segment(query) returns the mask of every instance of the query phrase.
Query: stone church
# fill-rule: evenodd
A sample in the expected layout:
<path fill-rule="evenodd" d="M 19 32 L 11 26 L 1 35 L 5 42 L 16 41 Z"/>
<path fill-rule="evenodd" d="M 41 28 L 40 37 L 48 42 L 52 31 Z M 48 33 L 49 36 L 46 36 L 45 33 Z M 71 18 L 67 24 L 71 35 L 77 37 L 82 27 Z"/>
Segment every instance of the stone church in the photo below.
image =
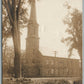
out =
<path fill-rule="evenodd" d="M 26 61 L 27 62 L 23 63 L 24 67 L 22 73 L 23 76 L 26 77 L 50 77 L 65 76 L 80 76 L 80 69 L 79 60 L 75 59 L 63 58 L 53 57 L 47 56 L 43 56 L 39 50 L 39 39 L 40 39 L 38 34 L 39 26 L 37 22 L 36 15 L 36 7 L 35 0 L 32 0 L 31 5 L 31 10 L 30 17 L 28 25 L 28 33 L 26 41 Z M 77 70 L 74 70 L 75 69 Z"/>

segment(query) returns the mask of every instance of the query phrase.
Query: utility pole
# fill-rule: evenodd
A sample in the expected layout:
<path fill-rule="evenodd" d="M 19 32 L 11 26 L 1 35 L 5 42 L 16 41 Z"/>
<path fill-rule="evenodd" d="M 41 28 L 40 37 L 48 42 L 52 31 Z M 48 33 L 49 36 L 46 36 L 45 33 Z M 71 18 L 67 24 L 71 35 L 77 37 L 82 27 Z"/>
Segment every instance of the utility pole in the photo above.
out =
<path fill-rule="evenodd" d="M 57 52 L 58 51 L 53 51 L 55 56 L 53 60 L 54 60 L 54 65 L 57 63 L 55 61 L 57 60 L 55 60 Z M 54 69 L 55 71 L 55 68 Z"/>

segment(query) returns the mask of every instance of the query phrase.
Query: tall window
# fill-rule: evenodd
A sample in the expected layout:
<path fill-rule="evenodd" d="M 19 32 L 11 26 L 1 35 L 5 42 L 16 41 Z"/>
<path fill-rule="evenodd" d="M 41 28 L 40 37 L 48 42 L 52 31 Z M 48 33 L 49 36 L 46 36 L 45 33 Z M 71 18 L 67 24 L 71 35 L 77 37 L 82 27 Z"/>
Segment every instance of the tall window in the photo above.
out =
<path fill-rule="evenodd" d="M 51 65 L 55 64 L 54 63 L 53 59 L 52 61 L 51 59 Z"/>
<path fill-rule="evenodd" d="M 51 74 L 54 74 L 54 69 L 51 69 Z"/>
<path fill-rule="evenodd" d="M 49 64 L 49 62 L 50 61 L 46 60 L 46 64 Z"/>

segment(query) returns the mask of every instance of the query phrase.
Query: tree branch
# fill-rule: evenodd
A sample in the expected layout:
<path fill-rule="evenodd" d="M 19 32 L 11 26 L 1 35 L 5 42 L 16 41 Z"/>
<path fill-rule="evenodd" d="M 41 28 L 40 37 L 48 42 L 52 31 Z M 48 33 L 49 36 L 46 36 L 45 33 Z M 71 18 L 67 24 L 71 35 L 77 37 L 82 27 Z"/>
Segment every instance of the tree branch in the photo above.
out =
<path fill-rule="evenodd" d="M 9 3 L 5 1 L 7 0 L 4 0 L 5 6 L 6 9 L 9 17 L 10 22 L 13 26 L 13 19 L 11 14 L 11 10 L 9 6 Z"/>
<path fill-rule="evenodd" d="M 19 0 L 17 10 L 16 9 L 17 17 L 17 22 L 19 19 L 19 15 L 21 4 L 21 0 Z"/>

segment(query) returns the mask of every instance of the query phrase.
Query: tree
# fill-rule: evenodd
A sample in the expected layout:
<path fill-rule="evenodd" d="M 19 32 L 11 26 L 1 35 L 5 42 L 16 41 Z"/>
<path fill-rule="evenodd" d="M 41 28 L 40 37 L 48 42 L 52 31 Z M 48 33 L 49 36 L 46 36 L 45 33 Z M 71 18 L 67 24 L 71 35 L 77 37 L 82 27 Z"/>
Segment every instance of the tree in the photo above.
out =
<path fill-rule="evenodd" d="M 82 13 L 81 13 L 76 9 L 75 8 L 72 14 L 71 12 L 71 18 L 66 19 L 65 18 L 64 23 L 68 25 L 68 27 L 66 31 L 69 35 L 70 36 L 66 38 L 63 40 L 67 42 L 67 45 L 71 46 L 69 48 L 69 56 L 71 56 L 73 49 L 77 49 L 80 56 L 80 59 L 82 59 Z"/>
<path fill-rule="evenodd" d="M 7 23 L 3 23 L 3 31 L 2 30 L 3 34 L 3 40 L 5 38 L 6 39 L 7 38 L 6 34 L 6 32 L 8 36 L 9 36 L 7 32 L 10 30 L 12 38 L 13 38 L 14 50 L 15 55 L 14 59 L 14 63 L 15 77 L 20 77 L 20 31 L 19 24 L 23 24 L 21 23 L 25 21 L 26 22 L 27 22 L 25 14 L 26 14 L 26 8 L 24 9 L 23 5 L 25 1 L 23 0 L 2 0 L 3 8 L 3 13 L 4 15 L 5 13 L 5 18 L 3 15 L 3 22 L 5 21 L 6 22 L 7 20 Z M 5 10 L 6 8 L 6 11 L 4 11 Z"/>
<path fill-rule="evenodd" d="M 67 32 L 69 36 L 61 41 L 66 42 L 69 47 L 68 52 L 69 50 L 69 58 L 72 54 L 73 49 L 76 49 L 77 50 L 80 57 L 81 63 L 81 69 L 82 67 L 82 12 L 81 12 L 77 9 L 72 9 L 68 4 L 67 7 L 69 12 L 67 16 L 66 16 L 64 20 L 64 24 L 67 24 L 68 25 L 68 29 L 67 27 L 66 32 Z M 72 10 L 72 12 L 69 11 Z"/>

